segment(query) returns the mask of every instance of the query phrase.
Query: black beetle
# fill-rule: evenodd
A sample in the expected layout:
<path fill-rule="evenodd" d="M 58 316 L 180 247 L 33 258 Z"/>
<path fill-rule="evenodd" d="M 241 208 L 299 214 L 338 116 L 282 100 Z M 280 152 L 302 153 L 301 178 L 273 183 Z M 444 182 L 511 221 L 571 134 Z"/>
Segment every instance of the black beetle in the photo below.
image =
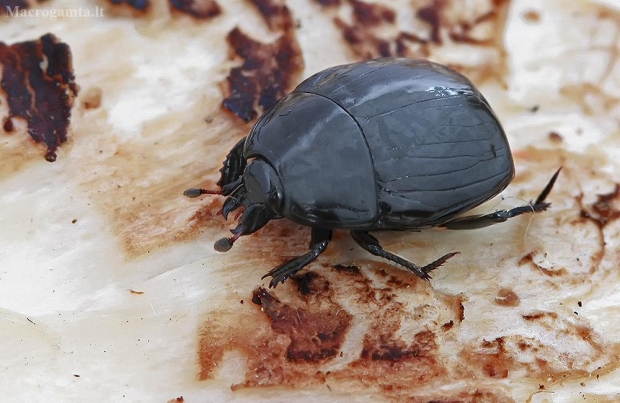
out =
<path fill-rule="evenodd" d="M 271 276 L 270 287 L 275 287 L 319 256 L 325 250 L 334 229 L 349 230 L 355 242 L 370 253 L 390 260 L 408 269 L 423 279 L 430 279 L 429 273 L 457 253 L 450 253 L 425 266 L 421 267 L 383 249 L 376 238 L 367 232 L 381 230 L 419 230 L 430 227 L 442 227 L 452 229 L 473 229 L 488 226 L 522 214 L 544 211 L 551 205 L 545 201 L 559 173 L 559 169 L 534 203 L 485 215 L 460 216 L 500 193 L 514 177 L 513 159 L 504 131 L 487 101 L 467 78 L 448 67 L 427 61 L 401 58 L 385 58 L 333 67 L 318 73 L 304 81 L 291 93 L 284 97 L 258 120 L 247 137 L 238 142 L 227 155 L 217 184 L 221 190 L 187 189 L 183 195 L 193 198 L 205 193 L 228 196 L 221 211 L 225 219 L 234 209 L 244 208 L 237 227 L 231 230 L 233 236 L 216 241 L 215 250 L 226 252 L 239 237 L 257 231 L 273 219 L 285 217 L 299 224 L 311 227 L 310 251 L 273 269 L 263 277 Z"/>

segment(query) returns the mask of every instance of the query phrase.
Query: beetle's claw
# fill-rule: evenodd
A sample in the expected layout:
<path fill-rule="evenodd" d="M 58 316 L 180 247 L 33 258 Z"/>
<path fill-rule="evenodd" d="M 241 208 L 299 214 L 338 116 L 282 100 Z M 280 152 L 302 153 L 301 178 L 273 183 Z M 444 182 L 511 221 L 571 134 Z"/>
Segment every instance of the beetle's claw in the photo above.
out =
<path fill-rule="evenodd" d="M 283 273 L 278 273 L 278 269 L 281 269 L 281 266 L 275 268 L 271 270 L 263 276 L 261 277 L 261 281 L 262 280 L 268 277 L 272 277 L 269 283 L 269 289 L 274 288 L 280 283 L 284 283 L 288 277 L 289 276 Z"/>
<path fill-rule="evenodd" d="M 434 270 L 441 266 L 441 265 L 454 256 L 460 253 L 461 252 L 453 252 L 447 254 L 436 260 L 427 265 L 422 267 L 421 270 L 426 276 L 425 279 L 429 280 L 432 278 L 427 274 Z"/>
<path fill-rule="evenodd" d="M 241 206 L 241 204 L 239 200 L 235 198 L 231 197 L 230 197 L 226 199 L 226 200 L 220 211 L 225 220 L 227 220 L 228 216 L 228 214 Z"/>
<path fill-rule="evenodd" d="M 268 277 L 272 277 L 269 283 L 269 288 L 275 288 L 278 284 L 283 283 L 290 277 L 296 273 L 302 268 L 298 266 L 295 258 L 271 270 L 260 278 L 262 280 Z"/>

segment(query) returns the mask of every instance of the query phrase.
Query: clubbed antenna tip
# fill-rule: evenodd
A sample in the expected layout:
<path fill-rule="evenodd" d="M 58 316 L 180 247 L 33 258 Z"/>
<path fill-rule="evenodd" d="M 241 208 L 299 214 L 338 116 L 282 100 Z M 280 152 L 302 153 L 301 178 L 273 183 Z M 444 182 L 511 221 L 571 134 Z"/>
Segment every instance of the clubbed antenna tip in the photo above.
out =
<path fill-rule="evenodd" d="M 191 188 L 184 191 L 183 195 L 190 198 L 195 198 L 200 196 L 204 194 L 221 194 L 221 190 L 210 190 L 198 188 Z"/>

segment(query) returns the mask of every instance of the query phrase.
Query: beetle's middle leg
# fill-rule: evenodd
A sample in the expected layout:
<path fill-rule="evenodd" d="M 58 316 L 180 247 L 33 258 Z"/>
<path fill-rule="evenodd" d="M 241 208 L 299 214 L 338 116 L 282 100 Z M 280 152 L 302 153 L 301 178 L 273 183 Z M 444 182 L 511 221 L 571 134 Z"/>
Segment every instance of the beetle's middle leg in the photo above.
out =
<path fill-rule="evenodd" d="M 458 253 L 450 253 L 445 255 L 431 263 L 425 266 L 421 267 L 401 257 L 386 251 L 375 237 L 364 231 L 350 231 L 350 233 L 355 242 L 363 248 L 372 254 L 392 261 L 408 269 L 421 278 L 428 280 L 431 278 L 428 273 L 440 266 L 446 261 Z"/>
<path fill-rule="evenodd" d="M 289 261 L 273 269 L 263 276 L 262 279 L 266 277 L 272 277 L 269 286 L 270 288 L 274 288 L 280 283 L 284 283 L 286 279 L 293 275 L 319 256 L 326 248 L 332 236 L 332 230 L 313 228 L 311 234 L 310 251 L 303 255 Z"/>
<path fill-rule="evenodd" d="M 513 208 L 509 210 L 500 210 L 489 214 L 460 217 L 443 224 L 439 226 L 451 229 L 464 230 L 471 229 L 477 229 L 503 222 L 513 217 L 528 213 L 534 213 L 544 211 L 552 204 L 544 201 L 551 191 L 556 180 L 560 172 L 560 167 L 555 173 L 538 197 L 535 202 L 530 204 Z"/>

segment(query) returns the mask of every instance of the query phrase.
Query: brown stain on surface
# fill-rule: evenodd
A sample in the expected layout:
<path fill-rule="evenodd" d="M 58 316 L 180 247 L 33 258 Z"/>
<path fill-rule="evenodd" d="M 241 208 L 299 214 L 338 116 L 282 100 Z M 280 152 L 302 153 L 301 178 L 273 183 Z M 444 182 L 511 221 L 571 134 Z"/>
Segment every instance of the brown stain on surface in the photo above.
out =
<path fill-rule="evenodd" d="M 501 306 L 514 307 L 520 305 L 520 299 L 517 293 L 512 290 L 508 288 L 501 288 L 498 292 L 495 298 L 495 303 Z"/>
<path fill-rule="evenodd" d="M 445 378 L 447 369 L 440 355 L 438 335 L 451 332 L 442 325 L 449 321 L 458 327 L 462 298 L 433 294 L 431 300 L 439 304 L 438 309 L 428 304 L 416 307 L 399 301 L 401 293 L 430 293 L 428 283 L 392 268 L 383 277 L 382 284 L 398 284 L 394 290 L 389 286 L 377 287 L 370 278 L 356 266 L 337 265 L 332 269 L 324 267 L 321 272 L 307 271 L 289 280 L 280 299 L 275 291 L 259 288 L 254 291 L 252 301 L 262 309 L 243 313 L 252 323 L 235 326 L 235 321 L 226 321 L 227 325 L 215 326 L 213 322 L 206 323 L 200 338 L 199 360 L 201 364 L 200 379 L 207 379 L 213 376 L 219 357 L 223 356 L 223 350 L 241 350 L 247 358 L 248 371 L 243 382 L 233 386 L 234 390 L 251 386 L 284 385 L 297 388 L 328 383 L 332 385 L 354 383 L 380 394 L 395 397 L 410 393 L 418 387 L 435 384 Z M 354 296 L 358 314 L 367 325 L 361 348 L 353 358 L 343 358 L 345 340 L 352 328 L 353 316 L 339 301 L 344 294 Z M 329 371 L 324 368 L 338 362 L 343 363 Z M 483 389 L 480 393 L 493 393 Z M 439 309 L 441 319 L 436 318 Z"/>
<path fill-rule="evenodd" d="M 46 34 L 36 40 L 22 42 L 10 45 L 0 42 L 0 63 L 2 67 L 2 79 L 0 83 L 2 93 L 8 102 L 9 114 L 4 120 L 3 127 L 6 132 L 12 132 L 14 127 L 13 119 L 21 119 L 26 122 L 28 133 L 34 142 L 46 144 L 45 160 L 52 162 L 57 158 L 56 151 L 59 146 L 66 142 L 73 103 L 78 91 L 73 72 L 71 51 L 68 45 L 62 42 L 52 34 Z"/>
<path fill-rule="evenodd" d="M 102 0 L 106 6 L 106 10 L 110 12 L 113 15 L 137 17 L 143 17 L 147 15 L 152 8 L 151 0 Z"/>
<path fill-rule="evenodd" d="M 601 228 L 605 227 L 608 224 L 620 217 L 620 211 L 614 205 L 620 195 L 620 184 L 615 184 L 614 190 L 608 193 L 597 195 L 597 200 L 588 207 L 581 210 L 581 217 L 588 219 L 597 224 Z"/>
<path fill-rule="evenodd" d="M 258 9 L 271 31 L 281 32 L 281 36 L 273 43 L 262 43 L 246 33 L 238 27 L 233 29 L 226 38 L 231 50 L 231 58 L 244 60 L 240 66 L 232 68 L 226 80 L 222 86 L 224 97 L 222 104 L 225 109 L 247 122 L 256 118 L 260 112 L 264 111 L 273 105 L 282 97 L 289 92 L 298 81 L 304 66 L 301 49 L 295 35 L 295 25 L 293 17 L 289 9 L 283 2 L 275 0 L 252 0 L 251 3 Z"/>
<path fill-rule="evenodd" d="M 348 3 L 351 8 L 351 15 L 349 19 L 340 16 L 334 17 L 334 23 L 342 33 L 343 39 L 357 59 L 397 56 L 434 59 L 435 52 L 444 47 L 476 47 L 485 52 L 493 52 L 497 57 L 485 60 L 483 65 L 467 66 L 455 61 L 447 61 L 450 65 L 464 72 L 476 82 L 493 78 L 503 82 L 502 78 L 506 71 L 505 51 L 503 43 L 507 14 L 510 4 L 510 0 L 483 1 L 474 8 L 465 12 L 459 3 L 442 0 L 413 0 L 412 5 L 414 18 L 400 26 L 396 24 L 399 11 L 384 4 L 354 0 L 343 0 L 342 2 L 325 4 L 325 9 L 341 8 L 341 4 Z"/>
<path fill-rule="evenodd" d="M 169 5 L 172 12 L 178 12 L 184 14 L 186 14 L 198 19 L 210 19 L 220 15 L 223 12 L 216 0 L 169 0 Z"/>
<path fill-rule="evenodd" d="M 270 319 L 272 329 L 275 333 L 287 335 L 291 340 L 286 350 L 286 359 L 291 362 L 318 363 L 332 359 L 340 353 L 346 332 L 351 325 L 352 317 L 337 304 L 329 303 L 323 308 L 314 306 L 310 309 L 284 304 L 270 292 L 263 288 L 255 289 L 252 301 L 261 307 L 262 312 Z M 327 297 L 326 301 L 332 301 L 329 297 L 330 288 L 328 283 L 312 271 L 297 280 L 310 284 L 310 288 L 318 288 L 309 292 L 321 293 L 322 298 Z"/>

